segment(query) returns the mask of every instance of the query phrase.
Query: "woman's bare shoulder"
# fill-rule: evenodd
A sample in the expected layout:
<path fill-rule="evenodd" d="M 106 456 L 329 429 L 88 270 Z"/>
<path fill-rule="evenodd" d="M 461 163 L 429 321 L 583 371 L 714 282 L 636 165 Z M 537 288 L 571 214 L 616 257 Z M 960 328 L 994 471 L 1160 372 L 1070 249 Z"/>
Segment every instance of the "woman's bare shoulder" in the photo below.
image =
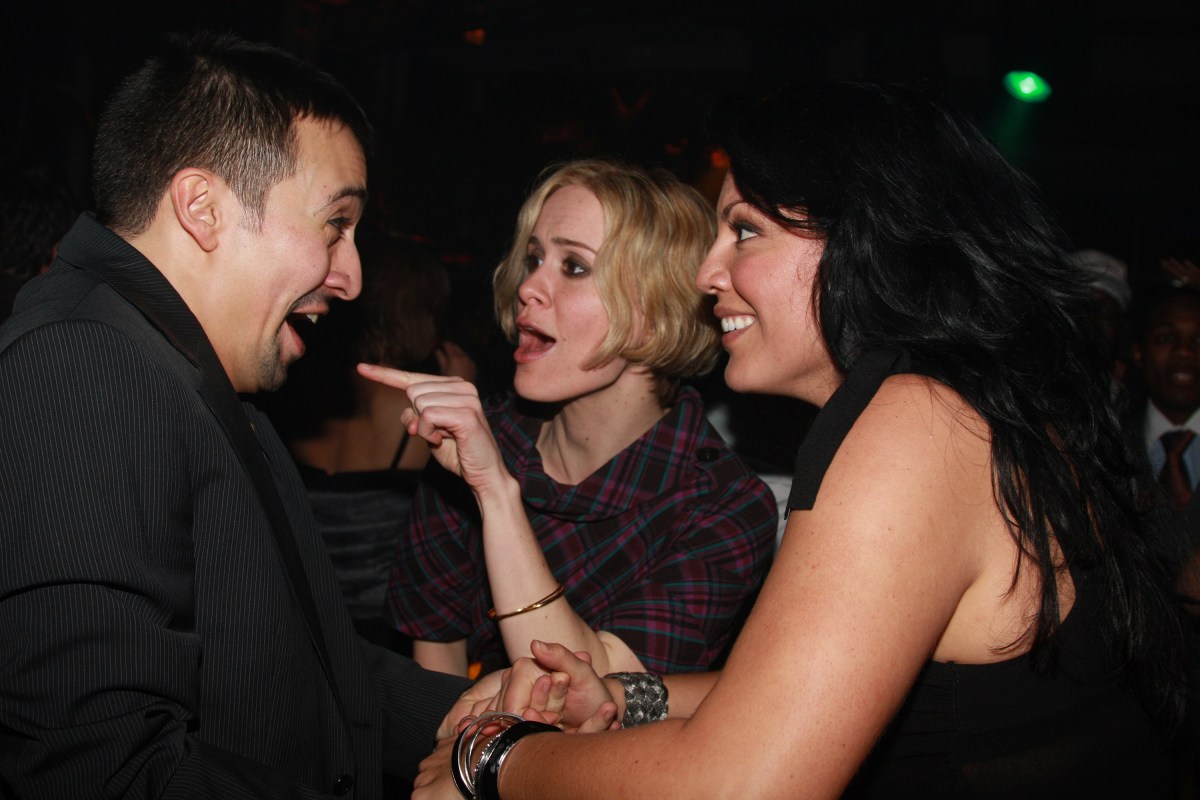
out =
<path fill-rule="evenodd" d="M 959 530 L 976 520 L 991 519 L 994 507 L 990 432 L 985 420 L 961 395 L 940 382 L 921 375 L 894 375 L 886 379 L 846 436 L 821 486 L 824 499 L 870 498 L 865 502 L 860 500 L 853 515 L 878 515 L 892 518 L 894 527 L 906 527 L 897 518 L 903 514 L 914 520 L 935 520 Z"/>
<path fill-rule="evenodd" d="M 892 439 L 931 438 L 936 441 L 952 440 L 971 449 L 981 448 L 986 452 L 990 447 L 990 428 L 981 414 L 959 393 L 947 385 L 927 376 L 915 374 L 900 374 L 887 377 L 860 417 L 859 425 L 871 428 L 874 435 Z"/>

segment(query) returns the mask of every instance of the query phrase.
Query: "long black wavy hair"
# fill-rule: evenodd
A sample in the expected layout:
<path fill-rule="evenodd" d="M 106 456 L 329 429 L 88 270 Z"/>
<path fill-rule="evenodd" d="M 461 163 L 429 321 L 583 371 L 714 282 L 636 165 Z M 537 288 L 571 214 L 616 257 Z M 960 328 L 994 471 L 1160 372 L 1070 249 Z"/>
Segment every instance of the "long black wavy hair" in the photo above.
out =
<path fill-rule="evenodd" d="M 1055 667 L 1061 610 L 1056 578 L 1059 569 L 1078 568 L 1095 579 L 1107 634 L 1123 657 L 1123 675 L 1133 681 L 1148 709 L 1169 726 L 1180 719 L 1185 665 L 1181 611 L 1170 590 L 1170 573 L 1147 500 L 1151 496 L 1111 400 L 1110 366 L 1089 315 L 1087 279 L 1065 256 L 1061 234 L 1026 177 L 1012 167 L 967 118 L 920 92 L 897 86 L 829 81 L 789 86 L 762 97 L 728 98 L 713 111 L 712 132 L 729 157 L 733 178 L 745 199 L 781 224 L 823 237 L 826 246 L 815 277 L 814 308 L 832 359 L 844 374 L 869 350 L 898 346 L 909 350 L 917 370 L 959 392 L 983 417 L 991 428 L 994 492 L 1014 539 L 1040 570 L 1042 589 L 1039 613 L 1029 628 L 1035 662 L 1043 670 Z"/>

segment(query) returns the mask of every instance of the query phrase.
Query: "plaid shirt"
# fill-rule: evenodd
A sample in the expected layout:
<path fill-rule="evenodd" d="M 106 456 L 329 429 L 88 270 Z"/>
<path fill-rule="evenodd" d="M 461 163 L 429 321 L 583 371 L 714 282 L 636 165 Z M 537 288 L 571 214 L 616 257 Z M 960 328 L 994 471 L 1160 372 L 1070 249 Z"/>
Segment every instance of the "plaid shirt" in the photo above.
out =
<path fill-rule="evenodd" d="M 621 638 L 652 672 L 706 671 L 718 663 L 730 646 L 766 574 L 774 552 L 777 511 L 771 492 L 709 427 L 697 392 L 684 386 L 673 409 L 630 446 L 575 487 L 561 485 L 545 475 L 535 441 L 543 420 L 521 414 L 512 395 L 488 409 L 487 417 L 506 462 L 520 483 L 525 509 L 551 569 L 576 613 L 596 630 L 605 630 Z M 388 591 L 388 606 L 398 629 L 415 638 L 433 641 L 468 639 L 468 659 L 482 662 L 484 673 L 508 665 L 498 624 L 485 616 L 491 606 L 477 505 L 462 480 L 433 464 L 424 474 L 406 534 L 401 537 Z"/>

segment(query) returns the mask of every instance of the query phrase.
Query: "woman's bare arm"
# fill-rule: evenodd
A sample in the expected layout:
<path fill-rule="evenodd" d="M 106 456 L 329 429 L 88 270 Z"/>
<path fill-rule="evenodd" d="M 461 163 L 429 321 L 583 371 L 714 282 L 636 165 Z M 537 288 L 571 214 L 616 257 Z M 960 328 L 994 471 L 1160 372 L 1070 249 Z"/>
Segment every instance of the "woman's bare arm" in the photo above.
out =
<path fill-rule="evenodd" d="M 628 731 L 584 736 L 534 736 L 522 741 L 510 754 L 500 778 L 504 797 L 579 796 L 659 797 L 667 787 L 673 794 L 702 793 L 709 797 L 785 796 L 838 797 L 906 696 L 921 667 L 943 647 L 990 658 L 986 635 L 973 639 L 983 625 L 956 620 L 964 597 L 971 594 L 971 616 L 991 606 L 975 603 L 976 585 L 1004 571 L 1011 579 L 1014 553 L 992 499 L 988 439 L 977 418 L 954 394 L 931 382 L 910 377 L 888 381 L 848 435 L 825 478 L 814 509 L 792 513 L 774 568 L 728 663 L 689 720 L 665 722 Z M 944 641 L 953 621 L 963 633 Z"/>
<path fill-rule="evenodd" d="M 364 364 L 358 369 L 363 376 L 407 391 L 413 407 L 405 412 L 410 432 L 427 440 L 438 463 L 463 478 L 471 489 L 481 512 L 486 566 L 492 598 L 498 616 L 525 608 L 554 593 L 558 587 L 525 511 L 516 479 L 509 473 L 490 430 L 474 385 L 461 379 L 417 374 Z M 568 600 L 561 596 L 541 607 L 498 620 L 509 660 L 527 655 L 532 639 L 561 642 L 573 651 L 588 651 L 600 673 L 643 669 L 640 660 L 618 636 L 607 632 L 593 630 L 571 607 Z"/>

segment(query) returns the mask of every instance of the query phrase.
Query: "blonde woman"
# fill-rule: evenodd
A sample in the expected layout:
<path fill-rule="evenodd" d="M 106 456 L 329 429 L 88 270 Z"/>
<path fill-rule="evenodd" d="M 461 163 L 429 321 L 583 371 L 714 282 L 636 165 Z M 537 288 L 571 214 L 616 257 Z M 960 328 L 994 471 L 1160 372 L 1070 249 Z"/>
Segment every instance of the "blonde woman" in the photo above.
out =
<path fill-rule="evenodd" d="M 414 658 L 428 668 L 465 675 L 470 663 L 490 672 L 527 653 L 531 639 L 552 639 L 589 654 L 597 670 L 704 670 L 720 662 L 746 613 L 773 556 L 776 514 L 769 490 L 720 439 L 705 420 L 698 394 L 681 382 L 710 370 L 717 357 L 717 332 L 707 305 L 693 289 L 697 270 L 714 233 L 711 211 L 697 193 L 671 176 L 614 163 L 584 160 L 558 168 L 545 177 L 520 210 L 513 248 L 494 274 L 497 315 L 516 346 L 515 393 L 485 408 L 468 382 L 364 366 L 362 374 L 406 389 L 414 408 L 404 413 L 411 433 L 428 440 L 441 467 L 427 472 L 393 572 L 387 601 L 396 625 L 414 639 Z"/>

